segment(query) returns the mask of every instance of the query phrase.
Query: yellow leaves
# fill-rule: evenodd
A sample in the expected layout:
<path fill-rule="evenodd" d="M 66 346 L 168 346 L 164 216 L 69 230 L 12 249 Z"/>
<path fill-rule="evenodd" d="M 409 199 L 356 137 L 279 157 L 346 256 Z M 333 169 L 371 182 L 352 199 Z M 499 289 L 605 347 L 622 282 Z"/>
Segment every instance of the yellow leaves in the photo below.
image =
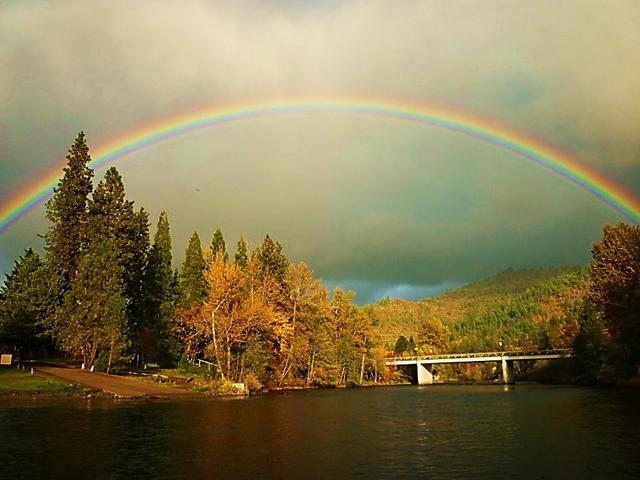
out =
<path fill-rule="evenodd" d="M 205 302 L 206 306 L 213 309 L 219 308 L 224 303 L 230 303 L 236 300 L 242 295 L 244 285 L 246 280 L 245 275 L 241 268 L 234 263 L 225 261 L 224 254 L 220 252 L 215 252 L 207 251 L 205 256 L 208 267 L 205 270 L 204 275 L 207 286 L 207 296 Z"/>
<path fill-rule="evenodd" d="M 434 317 L 427 317 L 422 323 L 420 327 L 418 339 L 421 353 L 428 354 L 439 353 L 446 350 L 448 346 L 450 334 L 449 330 L 442 321 Z"/>

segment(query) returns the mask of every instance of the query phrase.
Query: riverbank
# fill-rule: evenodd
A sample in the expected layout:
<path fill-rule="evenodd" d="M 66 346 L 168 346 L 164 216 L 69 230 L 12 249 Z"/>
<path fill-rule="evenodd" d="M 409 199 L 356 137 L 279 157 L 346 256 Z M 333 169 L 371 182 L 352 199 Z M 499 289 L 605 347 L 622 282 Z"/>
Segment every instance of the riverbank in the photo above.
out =
<path fill-rule="evenodd" d="M 49 399 L 63 397 L 89 398 L 106 395 L 102 390 L 93 388 L 84 387 L 78 384 L 66 382 L 49 377 L 36 372 L 32 374 L 30 370 L 25 371 L 14 368 L 0 368 L 0 397 L 36 398 Z"/>

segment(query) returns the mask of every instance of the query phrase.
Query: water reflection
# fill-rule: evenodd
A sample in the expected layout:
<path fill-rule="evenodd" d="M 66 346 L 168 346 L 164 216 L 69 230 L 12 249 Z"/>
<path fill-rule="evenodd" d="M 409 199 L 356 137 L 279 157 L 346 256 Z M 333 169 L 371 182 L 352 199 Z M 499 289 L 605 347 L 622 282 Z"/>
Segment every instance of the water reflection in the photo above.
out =
<path fill-rule="evenodd" d="M 37 478 L 129 478 L 133 476 L 176 478 L 222 478 L 231 477 L 290 478 L 381 477 L 404 478 L 457 478 L 534 477 L 631 478 L 640 466 L 640 420 L 638 392 L 519 385 L 506 391 L 497 386 L 439 386 L 293 392 L 288 395 L 269 395 L 242 401 L 191 400 L 176 402 L 115 402 L 95 400 L 90 402 L 0 403 L 0 439 L 9 439 L 0 450 L 0 478 L 32 477 Z"/>

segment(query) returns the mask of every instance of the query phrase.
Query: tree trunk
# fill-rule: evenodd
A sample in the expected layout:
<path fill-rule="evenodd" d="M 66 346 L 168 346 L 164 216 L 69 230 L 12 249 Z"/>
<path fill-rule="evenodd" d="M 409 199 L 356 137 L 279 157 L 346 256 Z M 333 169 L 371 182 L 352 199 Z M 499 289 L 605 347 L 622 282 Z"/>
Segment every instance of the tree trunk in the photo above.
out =
<path fill-rule="evenodd" d="M 307 379 L 306 383 L 308 386 L 311 382 L 314 374 L 315 358 L 315 354 L 317 353 L 313 349 L 309 364 L 309 368 L 307 374 Z"/>
<path fill-rule="evenodd" d="M 359 384 L 362 384 L 363 379 L 365 362 L 366 353 L 365 351 L 362 355 L 361 367 L 360 372 Z"/>
<path fill-rule="evenodd" d="M 212 335 L 214 347 L 214 352 L 216 359 L 216 364 L 220 367 L 219 354 L 217 340 L 215 324 L 215 313 L 218 307 L 212 311 L 211 316 L 211 321 Z M 222 368 L 218 368 L 220 371 L 221 376 L 223 380 L 226 379 Z"/>
<path fill-rule="evenodd" d="M 91 351 L 88 361 L 89 359 L 89 371 L 93 367 L 96 359 L 98 350 L 97 346 L 98 345 L 94 343 L 91 347 Z"/>
<path fill-rule="evenodd" d="M 229 375 L 231 372 L 231 344 L 229 336 L 227 336 L 227 347 L 226 351 L 227 355 L 226 362 L 227 374 Z"/>
<path fill-rule="evenodd" d="M 294 348 L 295 342 L 296 315 L 297 313 L 297 301 L 294 301 L 292 320 L 292 336 L 291 343 L 287 357 L 286 357 L 281 379 L 280 386 L 284 383 L 284 381 L 288 374 L 291 367 L 291 360 Z"/>
<path fill-rule="evenodd" d="M 114 339 L 112 339 L 110 346 L 108 361 L 107 370 L 106 368 L 106 373 L 109 374 L 110 372 L 112 362 L 114 345 L 115 343 Z"/>

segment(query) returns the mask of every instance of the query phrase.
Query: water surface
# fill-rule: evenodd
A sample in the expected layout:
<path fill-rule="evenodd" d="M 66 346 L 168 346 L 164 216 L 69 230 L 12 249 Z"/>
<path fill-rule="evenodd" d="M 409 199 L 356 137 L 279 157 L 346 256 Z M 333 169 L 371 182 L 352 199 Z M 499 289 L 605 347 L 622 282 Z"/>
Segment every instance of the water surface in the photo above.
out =
<path fill-rule="evenodd" d="M 633 390 L 605 390 L 584 388 L 519 385 L 508 388 L 501 386 L 414 386 L 294 392 L 231 400 L 189 400 L 168 402 L 54 401 L 20 401 L 0 400 L 0 478 L 299 478 L 608 478 L 635 478 L 640 468 L 640 392 Z"/>

